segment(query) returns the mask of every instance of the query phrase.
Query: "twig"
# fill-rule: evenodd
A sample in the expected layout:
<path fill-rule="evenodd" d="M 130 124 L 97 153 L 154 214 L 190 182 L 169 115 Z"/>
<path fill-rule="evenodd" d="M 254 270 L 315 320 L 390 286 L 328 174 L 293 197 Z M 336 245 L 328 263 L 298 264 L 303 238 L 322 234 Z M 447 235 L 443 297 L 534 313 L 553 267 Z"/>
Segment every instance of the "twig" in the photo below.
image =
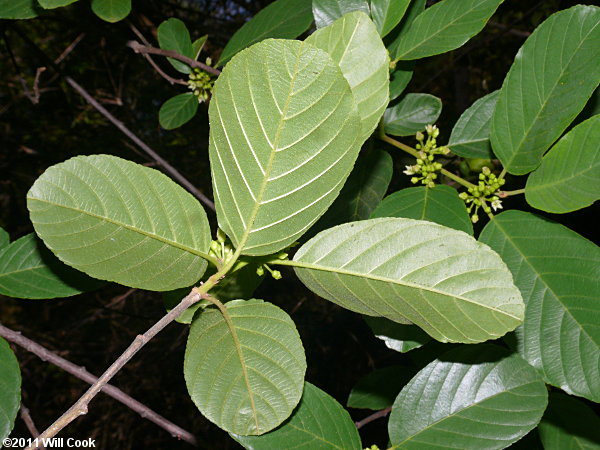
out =
<path fill-rule="evenodd" d="M 136 41 L 129 41 L 126 45 L 134 50 L 134 52 L 142 54 L 153 54 L 173 58 L 188 64 L 189 66 L 199 68 L 211 74 L 216 76 L 220 75 L 221 71 L 201 62 L 200 62 L 171 50 L 165 50 L 149 46 L 145 46 Z"/>
<path fill-rule="evenodd" d="M 58 58 L 54 60 L 54 64 L 59 64 L 71 53 L 81 40 L 85 37 L 85 33 L 80 33 L 70 45 L 65 48 L 65 49 Z"/>
<path fill-rule="evenodd" d="M 20 346 L 26 350 L 34 354 L 44 361 L 49 362 L 62 369 L 68 373 L 90 384 L 96 383 L 99 379 L 84 368 L 76 365 L 37 343 L 6 327 L 0 324 L 0 335 L 10 341 Z M 142 417 L 147 419 L 154 423 L 168 432 L 174 437 L 185 441 L 197 447 L 198 443 L 194 435 L 174 424 L 151 409 L 128 395 L 118 388 L 106 383 L 102 388 L 102 392 L 122 403 L 137 413 Z M 27 423 L 22 411 L 21 413 L 23 420 Z M 40 433 L 36 430 L 35 438 Z"/>
<path fill-rule="evenodd" d="M 31 416 L 28 408 L 21 402 L 20 411 L 20 416 L 31 435 L 34 439 L 39 436 L 39 432 Z M 45 450 L 45 447 L 43 445 L 38 448 L 41 450 Z"/>
<path fill-rule="evenodd" d="M 367 424 L 379 418 L 385 417 L 386 416 L 390 413 L 391 409 L 391 407 L 389 407 L 378 411 L 355 423 L 357 429 L 361 428 Z"/>

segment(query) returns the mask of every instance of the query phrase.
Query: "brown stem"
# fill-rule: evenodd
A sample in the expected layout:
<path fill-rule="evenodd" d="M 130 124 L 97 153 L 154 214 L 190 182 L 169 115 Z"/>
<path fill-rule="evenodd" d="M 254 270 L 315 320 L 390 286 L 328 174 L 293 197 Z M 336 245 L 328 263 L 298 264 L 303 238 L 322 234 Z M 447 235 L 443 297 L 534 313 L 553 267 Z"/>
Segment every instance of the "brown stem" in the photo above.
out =
<path fill-rule="evenodd" d="M 21 402 L 20 411 L 20 416 L 31 435 L 34 439 L 39 436 L 39 432 L 31 416 L 28 408 Z M 39 448 L 41 450 L 45 450 L 45 448 L 42 444 Z"/>
<path fill-rule="evenodd" d="M 98 378 L 89 372 L 83 367 L 76 365 L 37 343 L 23 336 L 19 333 L 0 324 L 0 336 L 34 354 L 44 361 L 49 362 L 62 369 L 68 373 L 90 384 L 96 383 Z M 134 399 L 119 389 L 109 384 L 102 386 L 102 392 L 115 399 L 139 414 L 140 416 L 149 420 L 168 432 L 174 437 L 185 441 L 195 446 L 198 446 L 198 442 L 193 434 L 179 427 L 138 401 Z M 21 416 L 27 425 L 22 406 Z M 34 437 L 38 437 L 39 433 L 36 428 Z"/>
<path fill-rule="evenodd" d="M 221 71 L 201 62 L 200 62 L 171 50 L 165 50 L 158 48 L 143 45 L 136 41 L 129 41 L 126 45 L 131 48 L 134 52 L 142 54 L 153 54 L 172 58 L 183 62 L 192 67 L 199 68 L 211 74 L 216 76 L 220 75 Z"/>
<path fill-rule="evenodd" d="M 376 412 L 368 416 L 360 421 L 355 423 L 357 429 L 361 428 L 365 425 L 379 418 L 385 417 L 386 416 L 390 413 L 391 409 L 391 406 L 387 408 L 383 409 Z"/>

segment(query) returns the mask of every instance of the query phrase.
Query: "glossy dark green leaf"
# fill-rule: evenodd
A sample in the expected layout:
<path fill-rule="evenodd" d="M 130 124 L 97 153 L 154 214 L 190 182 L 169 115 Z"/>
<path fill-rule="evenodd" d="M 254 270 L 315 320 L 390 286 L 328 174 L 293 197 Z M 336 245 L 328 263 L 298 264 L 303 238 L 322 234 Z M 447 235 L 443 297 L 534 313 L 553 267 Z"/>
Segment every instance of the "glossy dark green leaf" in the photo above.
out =
<path fill-rule="evenodd" d="M 559 140 L 544 157 L 540 166 L 528 178 L 525 190 L 525 196 L 528 203 L 536 208 L 553 213 L 566 213 L 589 206 L 600 198 L 600 115 L 596 115 L 577 126 Z"/>
<path fill-rule="evenodd" d="M 190 396 L 204 416 L 224 430 L 241 435 L 261 435 L 275 428 L 288 418 L 300 400 L 302 394 L 306 364 L 303 346 L 293 321 L 286 313 L 274 305 L 260 300 L 253 299 L 248 301 L 237 300 L 226 303 L 227 318 L 216 308 L 207 309 L 195 318 L 191 325 L 184 362 L 184 374 Z"/>
<path fill-rule="evenodd" d="M 475 158 L 490 159 L 494 158 L 490 142 L 490 129 L 491 119 L 498 99 L 499 91 L 495 91 L 477 100 L 477 101 L 462 114 L 452 130 L 448 145 L 454 154 L 467 158 Z"/>
<path fill-rule="evenodd" d="M 79 0 L 37 0 L 40 5 L 44 8 L 48 9 L 52 9 L 60 7 L 66 6 L 75 2 Z"/>
<path fill-rule="evenodd" d="M 94 277 L 148 290 L 166 291 L 195 284 L 206 269 L 211 238 L 207 217 L 201 205 L 186 191 L 163 174 L 155 170 L 109 155 L 77 156 L 47 169 L 36 181 L 27 195 L 27 203 L 34 228 L 49 249 L 65 263 Z"/>
<path fill-rule="evenodd" d="M 360 11 L 368 15 L 370 14 L 369 2 L 366 0 L 312 0 L 312 12 L 314 16 L 316 27 L 319 28 L 325 27 L 329 25 L 346 14 L 355 11 Z"/>
<path fill-rule="evenodd" d="M 367 15 L 361 11 L 355 11 L 345 15 L 328 26 L 318 30 L 305 40 L 311 44 L 327 52 L 340 67 L 352 90 L 363 124 L 362 139 L 366 140 L 376 128 L 389 101 L 389 58 L 388 53 L 373 23 Z"/>
<path fill-rule="evenodd" d="M 486 225 L 479 238 L 499 253 L 510 269 L 526 303 L 525 320 L 523 325 L 517 329 L 518 351 L 532 365 L 538 369 L 547 382 L 570 393 L 600 402 L 600 292 L 600 249 L 590 241 L 561 225 L 528 213 L 512 210 L 498 215 Z"/>
<path fill-rule="evenodd" d="M 559 392 L 551 392 L 549 398 L 549 405 L 538 427 L 539 434 L 545 450 L 600 450 L 600 418 L 595 411 L 582 401 Z"/>
<path fill-rule="evenodd" d="M 489 19 L 496 10 L 503 0 L 444 0 L 433 5 L 418 16 L 404 34 L 402 39 L 394 49 L 393 59 L 413 60 L 446 52 L 460 47 L 472 37 L 481 31 Z"/>
<path fill-rule="evenodd" d="M 421 220 L 426 220 L 465 232 L 473 236 L 473 227 L 464 203 L 459 197 L 457 192 L 454 188 L 444 185 L 438 185 L 433 188 L 419 187 L 405 188 L 386 197 L 371 214 L 371 218 L 386 217 L 402 217 Z"/>
<path fill-rule="evenodd" d="M 414 370 L 405 366 L 395 365 L 373 371 L 360 379 L 354 386 L 351 391 L 347 403 L 347 407 L 356 408 L 378 410 L 391 407 L 395 399 L 402 388 L 414 375 Z"/>
<path fill-rule="evenodd" d="M 0 386 L 3 386 L 0 390 L 0 441 L 9 436 L 12 429 L 20 406 L 21 396 L 21 376 L 19 364 L 13 352 L 6 341 L 0 337 Z"/>
<path fill-rule="evenodd" d="M 519 51 L 502 87 L 492 121 L 491 141 L 494 152 L 509 173 L 520 175 L 533 171 L 540 163 L 543 155 L 583 108 L 600 81 L 600 7 L 579 5 L 552 15 L 535 30 Z"/>
<path fill-rule="evenodd" d="M 511 354 L 501 347 L 488 344 L 474 346 L 461 346 L 444 354 L 421 370 L 402 390 L 394 402 L 388 425 L 389 433 L 393 449 L 413 449 L 424 450 L 444 448 L 472 449 L 476 450 L 503 449 L 524 436 L 538 424 L 547 405 L 547 388 L 536 370 L 516 354 Z"/>
<path fill-rule="evenodd" d="M 38 5 L 36 0 L 0 0 L 0 19 L 27 19 L 36 17 L 42 10 Z"/>
<path fill-rule="evenodd" d="M 195 59 L 195 54 L 189 32 L 184 22 L 176 18 L 171 18 L 159 24 L 157 35 L 160 48 L 164 50 L 172 50 L 182 55 Z M 174 68 L 180 72 L 186 74 L 190 73 L 191 69 L 190 66 L 178 60 L 171 58 L 167 58 Z"/>
<path fill-rule="evenodd" d="M 177 128 L 186 123 L 194 117 L 197 111 L 199 102 L 197 97 L 192 92 L 180 94 L 169 99 L 162 105 L 159 111 L 159 124 L 165 129 L 169 130 Z"/>
<path fill-rule="evenodd" d="M 414 63 L 413 61 L 401 61 L 396 64 L 395 69 L 391 72 L 390 77 L 390 100 L 393 100 L 399 97 L 404 91 L 407 86 L 411 80 L 413 75 Z"/>
<path fill-rule="evenodd" d="M 248 436 L 232 435 L 232 437 L 246 449 L 259 450 L 277 450 L 288 449 L 311 450 L 361 450 L 362 446 L 358 432 L 348 412 L 334 399 L 326 393 L 306 381 L 301 401 L 291 417 L 278 428 L 271 432 L 261 436 Z"/>
<path fill-rule="evenodd" d="M 364 316 L 365 320 L 377 338 L 382 340 L 388 348 L 398 352 L 405 353 L 409 351 L 420 347 L 431 340 L 431 337 L 416 325 L 397 323 L 382 317 L 374 317 Z"/>
<path fill-rule="evenodd" d="M 427 0 L 411 0 L 411 1 L 400 23 L 385 39 L 391 57 L 394 61 L 398 61 L 396 57 L 398 47 L 404 39 L 411 25 L 414 21 L 425 9 Z"/>
<path fill-rule="evenodd" d="M 209 108 L 211 126 L 209 150 L 217 215 L 220 227 L 243 253 L 249 255 L 264 255 L 276 252 L 290 245 L 309 229 L 334 201 L 352 169 L 361 145 L 361 120 L 349 85 L 339 67 L 326 52 L 304 42 L 285 40 L 266 40 L 239 53 L 227 65 L 216 82 Z"/>
<path fill-rule="evenodd" d="M 439 98 L 429 94 L 417 94 L 409 93 L 396 104 L 386 109 L 383 117 L 384 129 L 386 133 L 396 136 L 406 136 L 415 134 L 418 131 L 424 130 L 427 125 L 436 123 L 442 109 L 442 103 Z"/>
<path fill-rule="evenodd" d="M 515 328 L 522 322 L 524 306 L 518 289 L 514 286 L 510 272 L 497 254 L 465 233 L 425 221 L 400 218 L 379 218 L 344 224 L 322 232 L 303 245 L 288 264 L 294 266 L 296 274 L 307 287 L 320 296 L 353 311 L 372 316 L 382 316 L 401 323 L 413 322 L 434 338 L 443 342 L 478 342 L 498 337 Z"/>
<path fill-rule="evenodd" d="M 268 38 L 281 38 L 294 39 L 309 29 L 313 19 L 310 0 L 276 0 L 258 13 L 255 17 L 245 24 L 234 34 L 225 47 L 219 60 L 219 65 L 224 65 L 236 54 L 242 50 L 256 43 Z"/>
<path fill-rule="evenodd" d="M 128 16 L 131 11 L 131 0 L 92 0 L 91 6 L 94 13 L 103 20 L 113 23 L 121 20 Z"/>
<path fill-rule="evenodd" d="M 399 24 L 409 5 L 411 0 L 371 0 L 371 15 L 379 33 L 383 37 L 386 35 Z"/>
<path fill-rule="evenodd" d="M 53 255 L 32 232 L 0 250 L 0 294 L 16 298 L 45 299 L 65 297 L 71 296 L 100 287 L 103 283 L 65 265 Z"/>

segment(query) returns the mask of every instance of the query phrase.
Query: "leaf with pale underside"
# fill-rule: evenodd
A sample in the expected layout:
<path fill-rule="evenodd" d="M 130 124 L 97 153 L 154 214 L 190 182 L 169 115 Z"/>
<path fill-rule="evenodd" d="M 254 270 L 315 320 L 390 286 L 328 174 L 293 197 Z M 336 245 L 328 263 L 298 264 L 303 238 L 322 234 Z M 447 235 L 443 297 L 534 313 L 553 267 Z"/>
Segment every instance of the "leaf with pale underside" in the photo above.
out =
<path fill-rule="evenodd" d="M 525 174 L 535 169 L 540 163 L 543 155 L 581 111 L 600 81 L 600 7 L 579 5 L 552 15 L 537 28 L 520 49 L 501 89 L 497 105 L 492 118 L 491 141 L 494 152 L 509 173 L 517 175 Z"/>
<path fill-rule="evenodd" d="M 339 67 L 327 53 L 305 42 L 278 40 L 266 40 L 241 52 L 229 62 L 216 82 L 209 110 L 211 125 L 209 151 L 218 224 L 245 255 L 264 255 L 276 252 L 292 244 L 324 213 L 338 195 L 356 160 L 361 144 L 361 122 L 351 90 Z"/>
<path fill-rule="evenodd" d="M 528 203 L 536 208 L 553 213 L 566 213 L 589 206 L 600 198 L 600 115 L 596 115 L 580 124 L 560 139 L 543 158 L 540 167 L 529 175 L 525 190 L 525 196 Z"/>
<path fill-rule="evenodd" d="M 0 442 L 8 436 L 13 428 L 15 419 L 19 410 L 21 398 L 21 376 L 19 364 L 13 352 L 8 344 L 4 339 L 0 338 L 0 438 Z"/>
<path fill-rule="evenodd" d="M 184 364 L 184 373 L 188 390 L 192 399 L 204 416 L 224 430 L 241 435 L 261 435 L 276 427 L 288 418 L 300 400 L 302 394 L 306 364 L 303 346 L 293 321 L 286 313 L 274 305 L 260 300 L 235 300 L 225 304 L 227 318 L 216 308 L 205 309 L 192 323 L 186 349 Z"/>
<path fill-rule="evenodd" d="M 165 291 L 192 285 L 200 278 L 206 269 L 210 242 L 210 231 L 206 214 L 200 204 L 186 191 L 163 174 L 155 170 L 109 155 L 77 156 L 51 167 L 38 178 L 27 195 L 27 204 L 35 231 L 53 253 L 65 263 L 93 277 L 143 289 Z"/>
<path fill-rule="evenodd" d="M 513 210 L 498 215 L 486 225 L 479 239 L 497 251 L 511 270 L 526 303 L 525 320 L 522 326 L 517 329 L 518 352 L 539 371 L 547 382 L 562 389 L 571 394 L 582 396 L 600 403 L 600 330 L 598 326 L 600 315 L 600 250 L 598 246 L 565 227 L 529 213 Z"/>
<path fill-rule="evenodd" d="M 325 27 L 329 25 L 346 14 L 356 11 L 360 11 L 369 16 L 370 11 L 369 2 L 366 0 L 312 0 L 312 10 L 317 28 Z"/>
<path fill-rule="evenodd" d="M 300 403 L 290 418 L 278 428 L 262 436 L 247 436 L 231 435 L 235 440 L 248 450 L 275 450 L 288 449 L 311 450 L 320 449 L 357 450 L 362 450 L 360 437 L 355 425 L 347 411 L 333 398 L 318 388 L 306 382 Z"/>
<path fill-rule="evenodd" d="M 400 218 L 381 218 L 345 224 L 322 232 L 302 246 L 288 265 L 294 266 L 297 275 L 306 286 L 320 296 L 353 311 L 372 316 L 380 316 L 403 323 L 407 320 L 419 326 L 436 339 L 443 342 L 479 342 L 501 336 L 517 327 L 522 322 L 524 306 L 518 289 L 514 286 L 510 272 L 497 254 L 465 233 L 425 221 Z"/>
<path fill-rule="evenodd" d="M 307 42 L 327 52 L 340 67 L 351 88 L 354 95 L 363 124 L 363 140 L 367 139 L 377 126 L 389 100 L 389 58 L 388 53 L 378 34 L 376 27 L 367 15 L 361 11 L 355 11 L 345 15 L 328 26 L 318 30 L 306 39 Z"/>
<path fill-rule="evenodd" d="M 408 449 L 423 450 L 447 448 L 474 449 L 503 449 L 524 436 L 538 424 L 547 405 L 547 389 L 539 374 L 517 354 L 511 354 L 504 348 L 488 344 L 473 346 L 461 346 L 444 354 L 421 370 L 402 390 L 394 402 L 388 424 L 388 429 L 393 449 Z"/>
<path fill-rule="evenodd" d="M 396 136 L 407 136 L 412 135 L 419 131 L 423 131 L 427 125 L 434 124 L 440 116 L 442 108 L 442 103 L 439 98 L 429 94 L 413 93 L 409 93 L 396 104 L 386 109 L 383 118 L 384 129 L 386 133 Z"/>

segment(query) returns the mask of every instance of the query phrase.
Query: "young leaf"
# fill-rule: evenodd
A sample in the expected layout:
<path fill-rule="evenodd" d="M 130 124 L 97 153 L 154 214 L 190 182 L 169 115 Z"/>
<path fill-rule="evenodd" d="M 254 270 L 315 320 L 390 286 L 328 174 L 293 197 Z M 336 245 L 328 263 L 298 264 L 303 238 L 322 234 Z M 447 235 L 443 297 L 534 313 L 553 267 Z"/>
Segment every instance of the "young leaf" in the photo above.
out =
<path fill-rule="evenodd" d="M 19 409 L 21 397 L 21 376 L 19 364 L 13 352 L 6 341 L 0 337 L 0 385 L 3 387 L 0 390 L 0 442 L 8 436 L 13 428 L 15 419 Z"/>
<path fill-rule="evenodd" d="M 208 38 L 208 35 L 204 35 L 194 41 L 193 41 L 192 45 L 193 55 L 192 59 L 193 59 L 197 60 Z"/>
<path fill-rule="evenodd" d="M 517 331 L 519 353 L 532 365 L 538 369 L 547 382 L 564 390 L 568 393 L 585 397 L 596 402 L 600 402 L 600 329 L 597 324 L 600 313 L 600 249 L 591 242 L 565 227 L 529 213 L 512 210 L 498 215 L 486 225 L 480 236 L 480 240 L 498 251 L 511 270 L 526 302 L 525 322 Z"/>
<path fill-rule="evenodd" d="M 406 60 L 418 59 L 446 52 L 457 48 L 463 45 L 472 37 L 481 31 L 489 19 L 494 13 L 503 0 L 444 0 L 433 5 L 418 16 L 404 34 L 402 38 L 394 49 L 393 59 Z"/>
<path fill-rule="evenodd" d="M 491 141 L 495 153 L 509 173 L 520 175 L 533 171 L 540 163 L 543 154 L 562 133 L 582 109 L 600 82 L 600 7 L 579 5 L 554 14 L 540 25 L 527 40 L 519 51 L 502 87 L 492 120 Z"/>
<path fill-rule="evenodd" d="M 44 299 L 67 297 L 98 288 L 103 283 L 65 265 L 53 255 L 32 232 L 0 250 L 0 294 L 15 298 Z"/>
<path fill-rule="evenodd" d="M 228 302 L 225 306 L 227 318 L 217 309 L 206 309 L 192 323 L 186 349 L 184 364 L 184 373 L 190 396 L 204 416 L 224 430 L 241 435 L 260 435 L 271 430 L 288 418 L 299 401 L 302 394 L 306 364 L 303 346 L 293 321 L 286 313 L 274 305 L 260 300 L 253 299 L 248 301 L 238 300 Z"/>
<path fill-rule="evenodd" d="M 242 50 L 256 43 L 268 38 L 281 38 L 294 39 L 309 29 L 313 19 L 310 0 L 276 0 L 258 13 L 255 17 L 245 24 L 234 34 L 225 47 L 219 60 L 219 65 L 224 65 L 236 54 Z"/>
<path fill-rule="evenodd" d="M 355 385 L 350 393 L 347 403 L 347 407 L 377 410 L 383 409 L 392 406 L 396 397 L 402 388 L 414 375 L 414 370 L 405 366 L 395 365 L 373 371 L 360 379 Z"/>
<path fill-rule="evenodd" d="M 408 84 L 412 80 L 414 65 L 414 61 L 401 61 L 396 64 L 394 71 L 391 72 L 390 77 L 390 84 L 389 88 L 390 92 L 390 101 L 399 97 L 404 91 Z"/>
<path fill-rule="evenodd" d="M 230 435 L 247 450 L 261 450 L 299 449 L 303 450 L 328 449 L 362 450 L 361 441 L 356 427 L 347 411 L 333 398 L 326 393 L 306 381 L 301 401 L 289 420 L 273 431 L 261 436 L 243 436 L 232 434 Z"/>
<path fill-rule="evenodd" d="M 596 450 L 600 449 L 600 419 L 593 409 L 580 400 L 557 392 L 551 392 L 549 396 L 549 405 L 538 427 L 538 431 L 545 450 L 554 450 L 577 449 Z"/>
<path fill-rule="evenodd" d="M 513 284 L 511 274 L 497 254 L 465 233 L 425 221 L 399 218 L 382 218 L 350 223 L 321 232 L 299 249 L 291 263 L 301 281 L 314 292 L 322 297 L 353 311 L 372 316 L 382 316 L 404 324 L 407 319 L 422 328 L 435 339 L 444 342 L 479 342 L 498 337 L 512 330 L 522 322 L 524 306 L 519 291 Z"/>
<path fill-rule="evenodd" d="M 474 102 L 472 106 L 465 110 L 456 123 L 451 133 L 448 146 L 454 154 L 467 158 L 473 158 L 490 159 L 494 158 L 490 143 L 490 122 L 498 99 L 499 91 L 495 91 Z"/>
<path fill-rule="evenodd" d="M 425 10 L 427 0 L 411 0 L 411 1 L 400 23 L 386 38 L 387 47 L 390 55 L 396 61 L 395 56 L 397 52 L 397 48 L 403 40 L 415 19 Z"/>
<path fill-rule="evenodd" d="M 409 93 L 401 100 L 397 104 L 386 109 L 383 117 L 384 129 L 386 133 L 396 136 L 408 136 L 425 129 L 428 124 L 433 124 L 437 121 L 442 109 L 442 103 L 440 99 L 432 95 Z"/>
<path fill-rule="evenodd" d="M 527 202 L 536 208 L 553 213 L 564 213 L 587 207 L 600 198 L 600 115 L 597 115 L 580 124 L 560 139 L 549 152 L 545 155 L 539 168 L 528 177 L 525 192 Z"/>
<path fill-rule="evenodd" d="M 415 325 L 398 323 L 392 321 L 382 317 L 376 317 L 364 316 L 364 318 L 376 337 L 384 342 L 387 347 L 397 352 L 404 353 L 422 346 L 431 340 L 431 337 L 420 328 Z"/>
<path fill-rule="evenodd" d="M 374 150 L 365 155 L 360 155 L 353 169 L 339 195 L 327 211 L 302 238 L 306 240 L 321 231 L 339 224 L 360 220 L 368 219 L 374 209 L 380 202 L 388 188 L 393 172 L 393 162 L 391 156 L 383 150 Z"/>
<path fill-rule="evenodd" d="M 438 185 L 433 188 L 419 187 L 405 188 L 386 197 L 371 214 L 371 218 L 388 217 L 401 217 L 429 221 L 465 232 L 473 236 L 473 227 L 464 203 L 458 196 L 457 192 L 454 188 L 444 185 Z"/>
<path fill-rule="evenodd" d="M 127 17 L 131 10 L 131 0 L 92 0 L 91 6 L 93 11 L 97 16 L 106 21 L 112 23 L 117 22 Z"/>
<path fill-rule="evenodd" d="M 351 170 L 361 145 L 361 122 L 350 88 L 339 67 L 326 52 L 302 41 L 267 40 L 241 52 L 229 62 L 216 82 L 209 108 L 211 126 L 209 152 L 219 225 L 245 255 L 265 255 L 279 251 L 297 240 L 329 207 L 339 192 Z"/>
<path fill-rule="evenodd" d="M 307 38 L 307 42 L 327 52 L 340 67 L 352 90 L 363 124 L 362 139 L 366 140 L 376 128 L 389 100 L 389 57 L 386 49 L 378 34 L 373 22 L 362 11 L 356 11 L 345 15 L 328 26 L 317 31 Z"/>
<path fill-rule="evenodd" d="M 176 18 L 171 18 L 159 24 L 157 35 L 160 48 L 164 50 L 172 50 L 184 56 L 195 59 L 195 55 L 189 32 L 184 22 Z M 171 58 L 167 58 L 174 68 L 180 72 L 186 74 L 190 73 L 191 70 L 190 66 L 181 61 Z"/>
<path fill-rule="evenodd" d="M 40 5 L 41 6 L 46 9 L 52 9 L 60 7 L 66 6 L 75 2 L 79 0 L 37 0 Z"/>
<path fill-rule="evenodd" d="M 355 11 L 360 11 L 368 15 L 370 14 L 369 4 L 367 0 L 312 0 L 312 12 L 314 16 L 315 22 L 317 28 L 322 28 L 329 25 L 346 14 Z"/>
<path fill-rule="evenodd" d="M 171 130 L 179 127 L 186 123 L 193 118 L 197 111 L 199 102 L 197 97 L 192 92 L 177 95 L 166 101 L 161 107 L 159 111 L 159 123 L 164 129 Z"/>
<path fill-rule="evenodd" d="M 165 291 L 192 285 L 201 277 L 206 268 L 210 243 L 210 232 L 206 214 L 199 203 L 182 188 L 158 171 L 109 155 L 77 156 L 47 169 L 37 180 L 28 193 L 27 200 L 31 220 L 37 233 L 48 247 L 65 263 L 94 277 L 148 290 Z"/>
<path fill-rule="evenodd" d="M 27 19 L 36 17 L 42 11 L 36 1 L 37 0 L 0 0 L 0 19 Z"/>
<path fill-rule="evenodd" d="M 510 354 L 503 348 L 488 344 L 474 346 L 462 346 L 446 353 L 425 367 L 402 389 L 393 406 L 388 425 L 389 433 L 393 448 L 431 449 L 436 448 L 489 449 L 503 449 L 527 434 L 540 420 L 547 404 L 547 389 L 537 372 L 516 354 Z"/>
<path fill-rule="evenodd" d="M 386 35 L 399 24 L 409 5 L 411 0 L 371 0 L 371 15 L 379 33 L 383 37 Z"/>

